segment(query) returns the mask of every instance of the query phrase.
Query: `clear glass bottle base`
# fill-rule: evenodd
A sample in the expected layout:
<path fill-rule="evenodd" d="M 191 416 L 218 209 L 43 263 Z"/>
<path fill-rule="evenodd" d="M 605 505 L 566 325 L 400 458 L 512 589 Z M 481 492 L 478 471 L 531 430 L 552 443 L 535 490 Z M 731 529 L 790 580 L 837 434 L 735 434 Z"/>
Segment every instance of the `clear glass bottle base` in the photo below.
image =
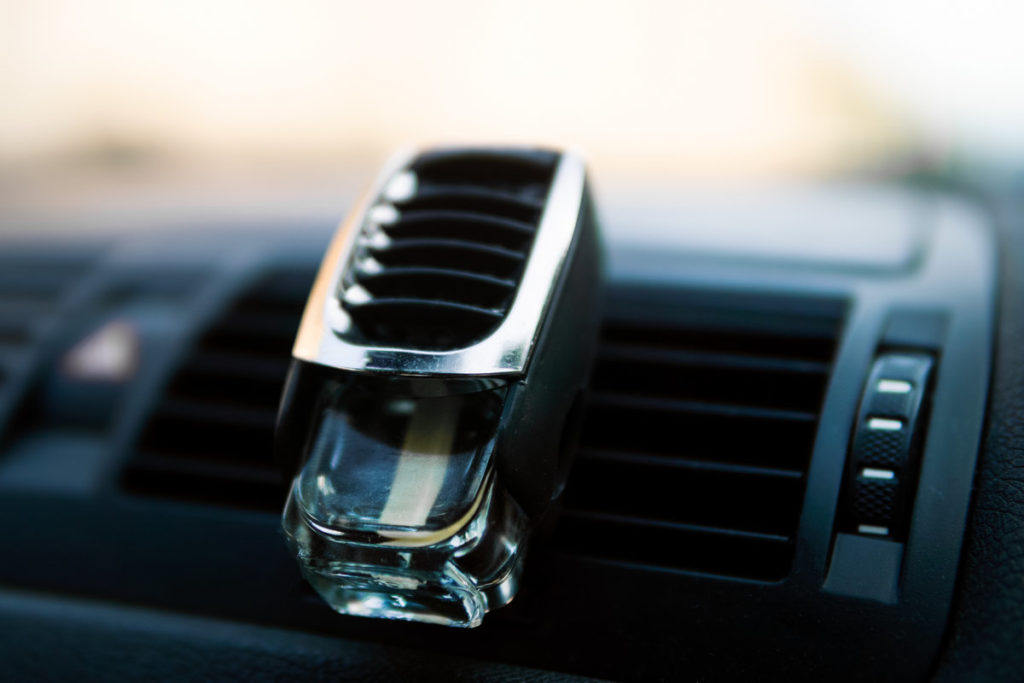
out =
<path fill-rule="evenodd" d="M 304 575 L 307 580 L 333 609 L 342 614 L 419 622 L 451 626 L 474 627 L 480 624 L 487 609 L 487 601 L 484 595 L 469 583 L 452 579 L 442 583 L 436 583 L 436 576 L 430 584 L 421 578 L 405 575 L 385 573 L 374 567 L 359 568 L 348 564 L 336 572 L 326 572 L 309 567 L 305 568 Z"/>
<path fill-rule="evenodd" d="M 478 627 L 488 611 L 507 604 L 517 592 L 528 525 L 525 515 L 500 486 L 495 485 L 492 476 L 486 485 L 483 499 L 473 518 L 450 536 L 427 545 L 398 544 L 392 539 L 329 533 L 311 523 L 298 507 L 294 493 L 290 496 L 284 512 L 283 527 L 305 578 L 330 607 L 341 614 L 463 627 Z"/>

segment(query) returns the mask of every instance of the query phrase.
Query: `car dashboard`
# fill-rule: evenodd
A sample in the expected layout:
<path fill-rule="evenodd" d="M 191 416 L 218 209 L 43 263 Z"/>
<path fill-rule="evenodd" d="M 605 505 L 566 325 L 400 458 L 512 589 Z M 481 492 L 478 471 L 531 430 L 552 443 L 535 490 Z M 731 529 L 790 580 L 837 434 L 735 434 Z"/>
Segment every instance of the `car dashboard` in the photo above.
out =
<path fill-rule="evenodd" d="M 303 582 L 280 532 L 287 482 L 272 452 L 275 419 L 295 334 L 317 267 L 339 216 L 302 212 L 254 221 L 184 212 L 180 219 L 135 213 L 67 231 L 69 220 L 4 234 L 0 255 L 0 611 L 4 666 L 13 677 L 272 679 L 621 680 L 850 680 L 995 679 L 1014 671 L 1022 620 L 1019 581 L 1020 495 L 1013 485 L 1021 435 L 1019 411 L 1020 235 L 1005 204 L 949 188 L 853 181 L 763 188 L 597 193 L 604 259 L 603 319 L 572 470 L 557 509 L 532 543 L 518 598 L 470 631 L 337 615 Z M 877 393 L 913 393 L 920 411 L 904 418 L 877 408 Z M 893 358 L 923 362 L 919 383 L 891 375 Z"/>

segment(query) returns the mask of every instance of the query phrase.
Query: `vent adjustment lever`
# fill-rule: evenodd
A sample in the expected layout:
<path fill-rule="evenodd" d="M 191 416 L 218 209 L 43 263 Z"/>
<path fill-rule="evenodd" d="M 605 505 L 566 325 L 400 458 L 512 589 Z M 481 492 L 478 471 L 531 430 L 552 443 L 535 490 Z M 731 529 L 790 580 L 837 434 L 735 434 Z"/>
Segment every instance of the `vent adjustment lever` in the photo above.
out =
<path fill-rule="evenodd" d="M 902 540 L 910 514 L 910 507 L 916 487 L 917 461 L 923 429 L 923 405 L 933 361 L 930 356 L 918 353 L 886 353 L 876 358 L 863 394 L 850 454 L 845 490 L 843 515 L 845 519 L 845 530 L 854 533 Z"/>
<path fill-rule="evenodd" d="M 862 395 L 840 498 L 839 523 L 824 587 L 826 591 L 892 604 L 898 602 L 898 587 L 913 501 L 916 492 L 930 378 L 934 362 L 930 355 L 917 352 L 885 352 L 875 360 Z"/>

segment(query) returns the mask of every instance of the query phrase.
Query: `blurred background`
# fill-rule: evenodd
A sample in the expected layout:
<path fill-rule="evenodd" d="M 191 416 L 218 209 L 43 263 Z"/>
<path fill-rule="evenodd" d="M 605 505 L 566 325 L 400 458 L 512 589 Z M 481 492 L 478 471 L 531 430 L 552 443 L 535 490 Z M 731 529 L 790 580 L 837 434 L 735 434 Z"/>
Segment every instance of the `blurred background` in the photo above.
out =
<path fill-rule="evenodd" d="M 339 211 L 398 145 L 443 142 L 525 142 L 577 148 L 587 156 L 599 185 L 624 191 L 632 187 L 727 186 L 946 170 L 979 159 L 1008 164 L 1024 157 L 1024 3 L 831 0 L 668 2 L 587 2 L 446 0 L 426 3 L 293 0 L 0 0 L 0 230 L 29 229 L 45 216 L 94 215 L 101 211 L 213 209 L 257 215 L 297 210 Z"/>

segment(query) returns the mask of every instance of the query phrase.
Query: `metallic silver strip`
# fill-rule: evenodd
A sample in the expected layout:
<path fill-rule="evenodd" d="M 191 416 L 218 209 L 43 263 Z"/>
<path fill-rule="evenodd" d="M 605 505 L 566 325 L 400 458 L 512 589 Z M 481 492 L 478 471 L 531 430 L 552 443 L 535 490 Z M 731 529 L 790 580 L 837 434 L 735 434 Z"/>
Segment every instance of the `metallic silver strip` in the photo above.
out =
<path fill-rule="evenodd" d="M 857 529 L 858 533 L 885 536 L 889 535 L 889 528 L 880 526 L 870 525 L 858 525 Z"/>
<path fill-rule="evenodd" d="M 872 417 L 868 420 L 867 425 L 868 428 L 873 430 L 888 431 L 898 431 L 903 428 L 903 424 L 900 420 L 894 419 Z"/>
<path fill-rule="evenodd" d="M 536 338 L 572 244 L 583 196 L 585 169 L 581 157 L 568 152 L 561 155 L 521 282 L 505 320 L 489 336 L 466 348 L 442 352 L 359 345 L 342 339 L 335 333 L 347 330 L 350 322 L 336 295 L 339 283 L 352 256 L 354 243 L 370 211 L 380 200 L 392 177 L 413 160 L 416 152 L 404 152 L 393 158 L 359 207 L 339 229 L 326 254 L 306 307 L 293 350 L 294 358 L 340 369 L 403 375 L 517 375 L 525 371 Z"/>

